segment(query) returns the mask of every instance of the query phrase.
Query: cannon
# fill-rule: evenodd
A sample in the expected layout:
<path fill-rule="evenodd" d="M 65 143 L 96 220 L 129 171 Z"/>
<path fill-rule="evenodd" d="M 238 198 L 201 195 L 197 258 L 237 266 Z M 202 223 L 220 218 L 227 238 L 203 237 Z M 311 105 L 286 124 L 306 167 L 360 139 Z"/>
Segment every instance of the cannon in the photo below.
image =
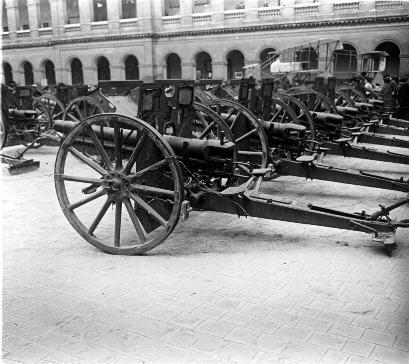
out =
<path fill-rule="evenodd" d="M 382 239 L 389 255 L 397 245 L 393 238 L 396 229 L 409 227 L 409 220 L 396 221 L 389 217 L 390 211 L 409 203 L 409 198 L 405 198 L 389 206 L 385 206 L 371 214 L 341 212 L 311 204 L 300 206 L 282 195 L 263 193 L 263 184 L 276 177 L 274 165 L 256 165 L 247 149 L 249 143 L 239 143 L 228 123 L 210 108 L 194 103 L 194 84 L 187 82 L 173 85 L 173 92 L 167 92 L 164 83 L 145 84 L 122 96 L 134 101 L 134 117 L 113 113 L 96 114 L 81 121 L 56 121 L 56 129 L 65 134 L 56 158 L 54 179 L 58 200 L 65 215 L 72 226 L 86 241 L 107 253 L 129 255 L 142 254 L 162 243 L 174 229 L 181 217 L 187 217 L 191 208 L 198 210 L 207 210 L 244 216 L 251 216 L 362 231 Z"/>

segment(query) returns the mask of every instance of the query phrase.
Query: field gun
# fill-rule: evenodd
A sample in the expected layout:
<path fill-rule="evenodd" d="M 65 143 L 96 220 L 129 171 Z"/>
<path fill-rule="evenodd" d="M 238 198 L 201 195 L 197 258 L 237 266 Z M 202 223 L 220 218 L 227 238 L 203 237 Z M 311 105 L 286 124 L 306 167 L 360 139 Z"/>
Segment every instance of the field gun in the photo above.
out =
<path fill-rule="evenodd" d="M 245 160 L 248 150 L 241 150 L 240 144 L 228 124 L 215 112 L 194 102 L 194 85 L 188 81 L 172 85 L 172 93 L 164 83 L 145 84 L 125 95 L 135 101 L 135 117 L 112 113 L 93 115 L 81 121 L 61 121 L 56 123 L 56 129 L 66 134 L 57 155 L 55 167 L 55 186 L 61 208 L 74 229 L 89 243 L 108 253 L 130 255 L 145 253 L 163 242 L 176 226 L 180 216 L 188 216 L 190 208 L 250 216 L 361 231 L 384 239 L 385 248 L 389 255 L 396 246 L 394 236 L 396 229 L 409 227 L 409 220 L 398 221 L 390 219 L 388 215 L 390 211 L 409 203 L 408 197 L 373 213 L 347 213 L 313 205 L 301 206 L 279 194 L 267 194 L 263 192 L 263 184 L 276 177 L 274 167 L 261 164 L 256 168 Z"/>

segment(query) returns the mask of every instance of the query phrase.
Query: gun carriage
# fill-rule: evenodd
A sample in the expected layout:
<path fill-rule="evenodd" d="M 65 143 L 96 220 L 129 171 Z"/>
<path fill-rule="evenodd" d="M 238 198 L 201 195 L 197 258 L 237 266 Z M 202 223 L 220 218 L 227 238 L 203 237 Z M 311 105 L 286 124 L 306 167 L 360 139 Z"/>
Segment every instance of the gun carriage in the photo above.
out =
<path fill-rule="evenodd" d="M 391 211 L 409 202 L 408 197 L 371 214 L 361 213 L 345 213 L 314 205 L 302 206 L 280 195 L 263 193 L 263 185 L 266 181 L 277 177 L 274 165 L 268 165 L 262 148 L 254 150 L 256 143 L 267 143 L 264 125 L 255 117 L 256 124 L 248 118 L 245 124 L 250 130 L 239 128 L 240 132 L 236 132 L 233 118 L 217 110 L 220 105 L 214 105 L 214 109 L 194 102 L 194 84 L 190 82 L 173 82 L 169 80 L 152 84 L 144 84 L 117 98 L 106 98 L 117 109 L 127 106 L 127 114 L 107 113 L 91 116 L 81 121 L 58 121 L 55 127 L 66 135 L 58 151 L 55 168 L 55 182 L 57 194 L 62 210 L 73 227 L 87 241 L 103 251 L 114 254 L 141 254 L 150 250 L 164 241 L 177 225 L 180 216 L 187 216 L 190 208 L 288 221 L 361 231 L 381 237 L 384 233 L 391 238 L 398 227 L 409 227 L 409 220 L 395 221 L 388 216 Z M 396 245 L 393 239 L 385 239 L 385 249 L 390 254 Z"/>

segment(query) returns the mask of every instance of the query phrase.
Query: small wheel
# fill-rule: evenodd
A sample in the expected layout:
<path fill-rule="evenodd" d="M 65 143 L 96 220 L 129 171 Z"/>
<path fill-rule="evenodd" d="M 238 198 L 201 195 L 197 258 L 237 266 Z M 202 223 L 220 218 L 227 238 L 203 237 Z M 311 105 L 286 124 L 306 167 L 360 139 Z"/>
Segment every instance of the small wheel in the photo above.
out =
<path fill-rule="evenodd" d="M 87 96 L 80 96 L 70 101 L 65 110 L 63 116 L 63 120 L 69 120 L 77 122 L 81 121 L 88 117 L 98 114 L 104 113 L 104 110 L 102 106 L 98 101 L 91 97 Z"/>
<path fill-rule="evenodd" d="M 249 163 L 259 168 L 264 168 L 267 166 L 268 158 L 268 141 L 262 124 L 253 113 L 240 104 L 234 101 L 223 99 L 218 99 L 210 102 L 206 105 L 217 113 L 228 125 L 233 135 L 238 148 L 238 162 Z"/>
<path fill-rule="evenodd" d="M 183 179 L 179 164 L 171 147 L 155 129 L 140 119 L 114 114 L 100 114 L 85 119 L 73 128 L 66 136 L 61 145 L 56 158 L 55 171 L 55 184 L 58 200 L 63 211 L 72 226 L 86 241 L 105 252 L 113 254 L 132 255 L 141 254 L 159 245 L 172 232 L 178 221 L 183 199 Z"/>
<path fill-rule="evenodd" d="M 42 102 L 40 98 L 35 98 L 33 102 L 33 110 L 37 112 L 36 119 L 38 126 L 40 132 L 43 133 L 47 131 L 53 127 L 53 124 L 51 115 L 49 111 L 49 110 L 44 102 Z"/>
<path fill-rule="evenodd" d="M 59 120 L 63 119 L 64 111 L 65 111 L 65 107 L 64 105 L 58 98 L 51 94 L 43 94 L 42 96 L 38 97 L 45 105 L 49 111 L 50 114 L 53 121 L 55 120 Z"/>
<path fill-rule="evenodd" d="M 1 149 L 6 146 L 8 134 L 9 128 L 9 123 L 8 118 L 6 113 L 2 110 L 1 114 L 0 127 L 0 149 Z"/>

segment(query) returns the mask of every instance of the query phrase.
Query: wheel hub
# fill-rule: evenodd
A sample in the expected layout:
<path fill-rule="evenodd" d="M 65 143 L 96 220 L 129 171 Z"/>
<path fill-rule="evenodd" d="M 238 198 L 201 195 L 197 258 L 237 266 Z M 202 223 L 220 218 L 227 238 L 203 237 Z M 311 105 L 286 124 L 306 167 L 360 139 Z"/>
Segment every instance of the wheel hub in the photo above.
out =
<path fill-rule="evenodd" d="M 129 182 L 123 174 L 119 172 L 115 171 L 114 171 L 107 174 L 103 177 L 103 188 L 107 190 L 108 193 L 119 193 L 125 195 L 129 192 L 128 185 L 129 187 Z"/>

